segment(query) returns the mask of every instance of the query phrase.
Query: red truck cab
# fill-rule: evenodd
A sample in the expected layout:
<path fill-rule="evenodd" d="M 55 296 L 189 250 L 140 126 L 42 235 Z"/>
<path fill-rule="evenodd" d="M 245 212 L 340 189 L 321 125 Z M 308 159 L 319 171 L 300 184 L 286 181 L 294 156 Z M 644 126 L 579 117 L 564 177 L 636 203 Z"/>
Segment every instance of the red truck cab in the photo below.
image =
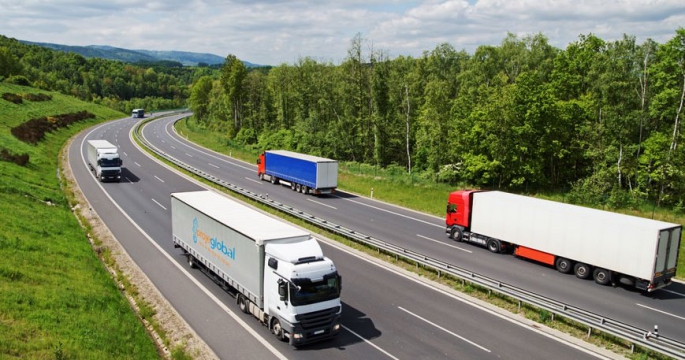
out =
<path fill-rule="evenodd" d="M 470 226 L 472 201 L 472 194 L 482 191 L 480 190 L 460 190 L 449 193 L 446 212 L 446 219 L 445 219 L 448 230 L 454 226 L 458 226 L 462 228 L 461 230 L 468 230 Z"/>

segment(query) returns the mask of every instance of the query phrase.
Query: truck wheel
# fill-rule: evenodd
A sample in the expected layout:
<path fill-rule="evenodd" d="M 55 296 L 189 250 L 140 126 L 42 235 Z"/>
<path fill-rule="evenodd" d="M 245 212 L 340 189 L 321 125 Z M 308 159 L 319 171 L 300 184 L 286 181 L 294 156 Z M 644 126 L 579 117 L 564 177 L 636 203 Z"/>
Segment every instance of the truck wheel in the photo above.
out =
<path fill-rule="evenodd" d="M 291 182 L 291 190 L 295 191 L 296 189 L 296 184 L 293 182 Z"/>
<path fill-rule="evenodd" d="M 279 184 L 279 179 L 277 177 L 273 176 L 271 176 L 271 184 L 275 184 L 273 185 Z"/>
<path fill-rule="evenodd" d="M 500 241 L 496 239 L 492 239 L 492 238 L 487 241 L 487 246 L 488 250 L 494 253 L 499 253 L 500 251 L 501 246 L 500 245 Z"/>
<path fill-rule="evenodd" d="M 303 194 L 307 194 L 308 192 L 308 187 L 306 185 L 302 185 L 301 191 Z"/>
<path fill-rule="evenodd" d="M 574 272 L 577 278 L 582 279 L 587 279 L 590 277 L 591 273 L 591 269 L 589 265 L 582 263 L 576 263 L 574 267 Z"/>
<path fill-rule="evenodd" d="M 572 261 L 561 257 L 557 257 L 555 264 L 556 269 L 561 273 L 566 274 L 570 273 L 573 270 Z"/>
<path fill-rule="evenodd" d="M 262 173 L 259 174 L 259 179 L 260 181 L 264 181 L 264 174 Z"/>
<path fill-rule="evenodd" d="M 194 269 L 198 267 L 197 266 L 196 259 L 191 255 L 187 255 L 187 260 L 189 267 Z"/>
<path fill-rule="evenodd" d="M 272 325 L 271 329 L 272 333 L 276 336 L 276 338 L 282 341 L 285 339 L 284 332 L 278 319 L 275 317 L 272 321 Z"/>
<path fill-rule="evenodd" d="M 247 302 L 248 300 L 245 299 L 244 295 L 240 294 L 238 294 L 237 298 L 237 302 L 240 309 L 243 313 L 249 314 L 249 308 Z"/>
<path fill-rule="evenodd" d="M 593 273 L 593 277 L 596 283 L 602 285 L 608 285 L 611 281 L 611 272 L 607 270 L 600 268 L 596 268 Z"/>
<path fill-rule="evenodd" d="M 450 232 L 450 237 L 454 240 L 458 242 L 461 242 L 463 237 L 463 232 L 461 228 L 455 226 L 455 227 L 452 228 Z"/>

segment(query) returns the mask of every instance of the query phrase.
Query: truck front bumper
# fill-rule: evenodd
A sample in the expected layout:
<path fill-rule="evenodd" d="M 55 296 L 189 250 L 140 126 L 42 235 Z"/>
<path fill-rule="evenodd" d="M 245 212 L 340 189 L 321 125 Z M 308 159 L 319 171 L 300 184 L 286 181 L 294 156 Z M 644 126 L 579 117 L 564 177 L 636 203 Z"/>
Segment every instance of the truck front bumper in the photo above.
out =
<path fill-rule="evenodd" d="M 284 329 L 288 332 L 289 340 L 289 344 L 293 346 L 300 346 L 324 340 L 328 339 L 337 335 L 340 331 L 340 327 L 339 316 L 333 320 L 333 323 L 313 328 L 304 329 L 301 324 L 296 324 L 290 329 Z M 288 325 L 283 324 L 284 327 Z"/>

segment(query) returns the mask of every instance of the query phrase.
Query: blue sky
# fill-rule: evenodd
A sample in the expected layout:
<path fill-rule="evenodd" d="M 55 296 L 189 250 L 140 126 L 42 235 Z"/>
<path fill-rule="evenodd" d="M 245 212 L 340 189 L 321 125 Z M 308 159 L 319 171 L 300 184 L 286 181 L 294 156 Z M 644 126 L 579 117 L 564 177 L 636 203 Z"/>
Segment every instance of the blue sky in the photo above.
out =
<path fill-rule="evenodd" d="M 685 0 L 489 0 L 414 1 L 374 0 L 327 1 L 283 0 L 111 0 L 104 2 L 85 0 L 0 0 L 0 34 L 17 39 L 71 45 L 106 45 L 131 49 L 190 51 L 215 54 L 224 57 L 229 54 L 253 63 L 275 65 L 295 62 L 303 56 L 338 64 L 345 59 L 352 38 L 359 33 L 366 41 L 366 51 L 382 51 L 391 58 L 401 55 L 417 57 L 443 43 L 450 43 L 454 48 L 472 53 L 480 45 L 499 45 L 509 31 L 521 37 L 542 32 L 555 47 L 564 48 L 583 34 L 592 33 L 607 41 L 619 39 L 625 34 L 635 36 L 640 43 L 649 38 L 662 43 L 674 37 L 676 29 L 685 26 Z"/>

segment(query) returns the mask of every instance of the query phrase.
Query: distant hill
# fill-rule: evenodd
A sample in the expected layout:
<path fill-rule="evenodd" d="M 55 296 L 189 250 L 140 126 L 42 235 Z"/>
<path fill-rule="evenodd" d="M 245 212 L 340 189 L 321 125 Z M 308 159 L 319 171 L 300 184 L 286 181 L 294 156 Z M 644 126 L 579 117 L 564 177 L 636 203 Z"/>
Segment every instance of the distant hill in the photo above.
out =
<path fill-rule="evenodd" d="M 225 58 L 213 54 L 175 51 L 135 50 L 126 49 L 103 45 L 75 46 L 47 43 L 34 42 L 19 40 L 20 42 L 31 45 L 37 45 L 59 51 L 76 53 L 88 58 L 102 58 L 121 61 L 130 63 L 143 62 L 168 61 L 175 61 L 187 66 L 196 66 L 200 63 L 211 65 L 219 65 L 224 63 Z M 245 61 L 243 61 L 246 67 L 258 67 L 263 66 Z"/>

